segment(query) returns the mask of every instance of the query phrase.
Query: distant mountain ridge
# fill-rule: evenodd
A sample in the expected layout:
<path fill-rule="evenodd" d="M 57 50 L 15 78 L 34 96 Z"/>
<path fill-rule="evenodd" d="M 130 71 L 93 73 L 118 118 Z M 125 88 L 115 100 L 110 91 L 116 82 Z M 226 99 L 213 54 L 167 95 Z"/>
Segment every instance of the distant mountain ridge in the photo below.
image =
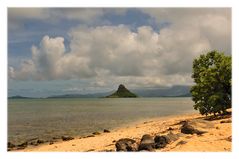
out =
<path fill-rule="evenodd" d="M 145 89 L 131 89 L 131 92 L 136 94 L 140 97 L 191 97 L 191 95 L 190 90 L 191 86 L 179 85 L 174 85 L 176 86 L 168 87 L 159 88 Z M 109 92 L 96 93 L 88 94 L 67 94 L 51 96 L 47 97 L 48 98 L 98 98 L 105 97 L 110 95 L 115 91 L 111 91 Z M 8 98 L 11 99 L 21 99 L 34 98 L 32 97 L 14 96 Z"/>
<path fill-rule="evenodd" d="M 176 86 L 160 88 L 150 89 L 139 89 L 131 90 L 140 96 L 143 97 L 191 97 L 191 93 L 190 92 L 191 86 L 179 85 L 174 85 Z"/>
<path fill-rule="evenodd" d="M 137 95 L 131 92 L 122 84 L 120 84 L 117 91 L 112 94 L 108 96 L 105 97 L 107 98 L 134 98 L 139 97 Z"/>
<path fill-rule="evenodd" d="M 66 94 L 60 95 L 50 96 L 46 98 L 95 98 L 104 97 L 110 94 L 111 93 L 113 93 L 113 91 L 109 92 L 98 93 L 86 94 Z"/>
<path fill-rule="evenodd" d="M 10 99 L 30 99 L 31 97 L 20 96 L 19 95 L 15 96 L 7 97 Z"/>

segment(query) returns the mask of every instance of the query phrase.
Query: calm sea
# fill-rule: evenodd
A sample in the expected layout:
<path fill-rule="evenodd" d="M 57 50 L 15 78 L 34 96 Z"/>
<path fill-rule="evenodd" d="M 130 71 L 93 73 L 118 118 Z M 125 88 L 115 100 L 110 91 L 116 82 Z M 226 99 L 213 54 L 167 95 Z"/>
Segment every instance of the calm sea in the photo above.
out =
<path fill-rule="evenodd" d="M 101 131 L 104 129 L 110 129 L 126 125 L 140 120 L 167 116 L 194 112 L 192 98 L 132 98 L 112 99 L 108 98 L 82 99 L 67 99 L 10 99 L 8 102 L 8 140 L 14 143 L 21 143 L 27 140 L 37 137 L 44 140 L 52 139 L 52 137 L 58 137 L 63 135 L 76 136 L 88 135 L 95 131 Z"/>

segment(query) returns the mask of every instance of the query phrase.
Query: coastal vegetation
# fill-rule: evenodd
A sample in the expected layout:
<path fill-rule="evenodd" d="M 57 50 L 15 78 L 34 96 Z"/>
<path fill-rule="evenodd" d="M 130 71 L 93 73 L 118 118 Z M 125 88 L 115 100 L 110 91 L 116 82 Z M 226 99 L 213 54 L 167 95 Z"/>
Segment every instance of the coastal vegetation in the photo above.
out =
<path fill-rule="evenodd" d="M 193 65 L 193 71 L 192 78 L 194 79 L 195 85 L 191 87 L 192 100 L 195 102 L 194 109 L 199 110 L 200 114 L 204 115 L 213 114 L 215 115 L 220 114 L 225 114 L 227 109 L 231 107 L 231 56 L 226 56 L 224 53 L 216 51 L 210 51 L 206 55 L 202 55 L 198 58 L 194 60 Z"/>

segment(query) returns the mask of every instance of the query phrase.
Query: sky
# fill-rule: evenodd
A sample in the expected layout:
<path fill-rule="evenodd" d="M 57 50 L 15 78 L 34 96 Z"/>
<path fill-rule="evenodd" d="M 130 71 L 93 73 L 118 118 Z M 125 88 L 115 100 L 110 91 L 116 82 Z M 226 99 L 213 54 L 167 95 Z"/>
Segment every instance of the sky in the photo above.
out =
<path fill-rule="evenodd" d="M 175 85 L 192 85 L 193 81 L 191 77 L 193 59 L 212 50 L 217 50 L 223 52 L 228 55 L 231 55 L 231 10 L 228 8 L 8 8 L 8 96 L 19 95 L 33 97 L 45 97 L 53 95 L 81 93 L 82 94 L 111 91 L 116 89 L 120 83 L 125 84 L 128 89 L 151 89 Z"/>

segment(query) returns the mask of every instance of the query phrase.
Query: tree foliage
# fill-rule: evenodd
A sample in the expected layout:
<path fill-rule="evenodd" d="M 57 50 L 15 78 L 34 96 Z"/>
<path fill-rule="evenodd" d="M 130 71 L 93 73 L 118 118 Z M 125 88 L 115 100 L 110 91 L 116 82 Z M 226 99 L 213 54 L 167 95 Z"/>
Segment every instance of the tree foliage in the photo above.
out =
<path fill-rule="evenodd" d="M 194 109 L 198 110 L 202 115 L 215 114 L 213 115 L 225 113 L 227 108 L 231 108 L 231 56 L 224 55 L 224 53 L 216 51 L 212 51 L 204 55 L 200 55 L 200 57 L 194 60 L 193 65 L 193 72 L 192 77 L 196 83 L 191 89 L 192 98 L 195 103 Z"/>

